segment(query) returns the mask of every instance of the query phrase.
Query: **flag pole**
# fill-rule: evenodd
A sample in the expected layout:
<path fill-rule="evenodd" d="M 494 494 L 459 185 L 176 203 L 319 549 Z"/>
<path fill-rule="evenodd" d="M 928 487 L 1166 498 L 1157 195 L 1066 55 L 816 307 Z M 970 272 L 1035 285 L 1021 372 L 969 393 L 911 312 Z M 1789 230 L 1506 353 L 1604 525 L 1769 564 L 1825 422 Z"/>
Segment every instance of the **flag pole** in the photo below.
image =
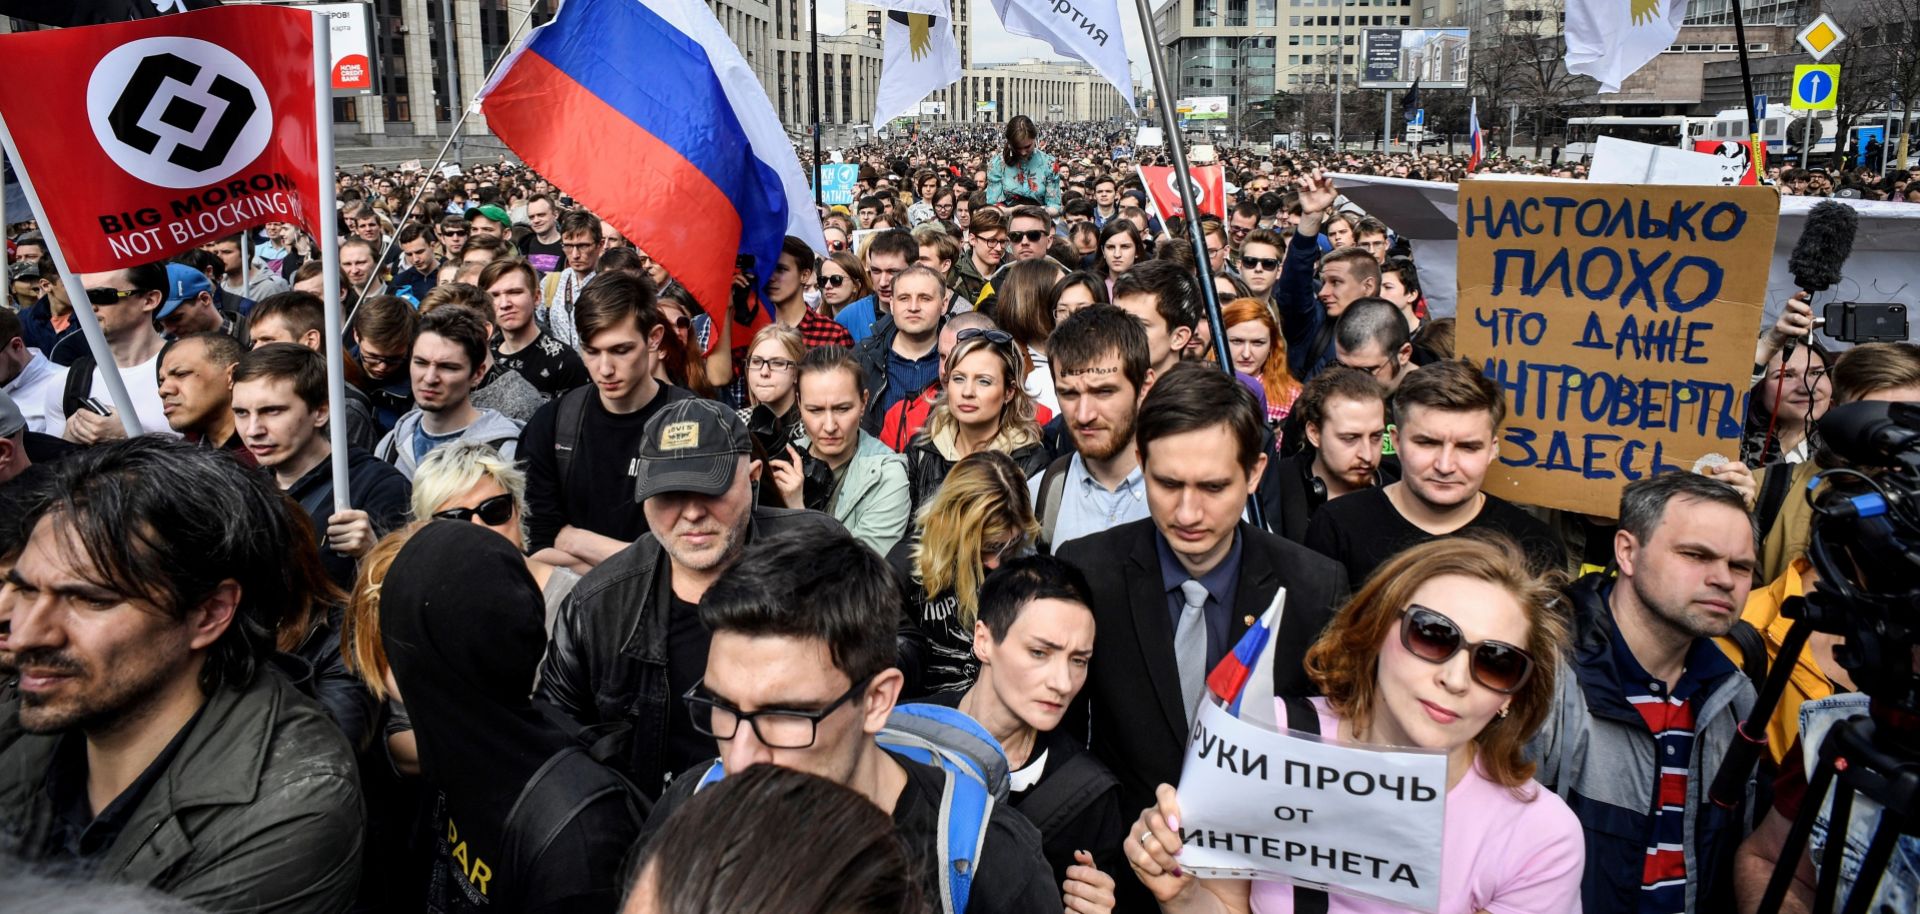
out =
<path fill-rule="evenodd" d="M 321 248 L 326 355 L 328 378 L 329 432 L 334 513 L 350 510 L 344 347 L 344 322 L 342 318 L 334 148 L 331 129 L 332 113 L 330 22 L 326 15 L 313 15 L 313 57 L 315 133 L 320 219 L 317 228 Z"/>
<path fill-rule="evenodd" d="M 501 65 L 512 56 L 513 44 L 533 17 L 535 8 L 531 7 L 504 44 L 502 54 L 497 58 L 471 100 L 460 110 L 432 165 L 426 169 L 427 180 L 421 182 L 405 213 L 410 215 L 418 206 L 426 191 L 432 176 L 437 174 L 448 153 L 458 138 L 466 120 L 475 108 L 478 95 L 490 86 Z M 345 317 L 350 322 L 373 283 L 379 278 L 380 271 L 377 267 L 369 276 L 367 281 L 357 290 L 354 310 Z M 386 263 L 397 243 L 398 230 L 389 235 L 385 247 L 375 261 L 376 265 Z M 324 175 L 331 199 L 335 178 L 330 164 Z M 331 100 L 329 95 L 326 119 L 321 122 L 331 128 Z M 331 75 L 328 71 L 325 79 L 330 83 Z"/>
<path fill-rule="evenodd" d="M 809 106 L 811 117 L 814 197 L 817 208 L 824 208 L 822 133 L 820 77 L 820 61 L 818 11 L 819 0 L 813 0 L 810 4 L 810 29 L 811 49 L 809 57 Z"/>
<path fill-rule="evenodd" d="M 0 146 L 13 161 L 21 164 L 14 170 L 31 212 L 39 224 L 47 255 L 53 262 L 69 299 L 74 317 L 79 323 L 90 353 L 105 384 L 114 409 L 128 437 L 136 437 L 144 433 L 122 376 L 79 275 L 72 270 L 62 251 L 58 234 L 47 217 L 33 180 L 26 167 L 4 118 L 0 116 Z"/>
<path fill-rule="evenodd" d="M 1755 93 L 1750 68 L 1748 45 L 1745 38 L 1741 0 L 1730 0 L 1732 18 L 1735 31 L 1744 96 L 1744 106 L 1748 114 L 1750 130 L 1750 158 L 1754 161 L 1756 178 L 1760 184 L 1767 184 L 1766 167 L 1767 152 L 1762 134 L 1762 127 L 1766 112 L 1757 108 L 1758 99 Z"/>
<path fill-rule="evenodd" d="M 1134 0 L 1149 51 L 1146 55 L 1162 121 L 1165 147 L 1170 153 L 1189 237 L 1194 250 L 1201 297 L 1211 332 L 1213 348 L 1221 370 L 1231 377 L 1236 377 L 1204 237 L 1200 224 L 1200 211 L 1194 198 L 1188 163 L 1160 53 L 1163 49 L 1154 22 L 1150 0 Z M 1247 515 L 1252 525 L 1266 529 L 1257 497 L 1248 497 Z"/>

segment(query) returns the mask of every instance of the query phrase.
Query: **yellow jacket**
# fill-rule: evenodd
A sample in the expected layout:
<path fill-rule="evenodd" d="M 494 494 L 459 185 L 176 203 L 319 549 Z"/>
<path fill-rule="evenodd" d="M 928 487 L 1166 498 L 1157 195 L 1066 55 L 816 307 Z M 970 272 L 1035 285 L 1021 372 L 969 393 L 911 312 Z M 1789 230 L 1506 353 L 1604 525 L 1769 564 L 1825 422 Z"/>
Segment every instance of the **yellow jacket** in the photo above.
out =
<path fill-rule="evenodd" d="M 1828 697 L 1835 692 L 1830 679 L 1820 668 L 1810 650 L 1803 649 L 1795 663 L 1791 678 L 1767 727 L 1768 749 L 1776 765 L 1782 761 L 1799 733 L 1798 714 L 1802 702 Z M 1794 558 L 1781 575 L 1764 588 L 1751 592 L 1741 618 L 1757 629 L 1766 645 L 1770 670 L 1794 621 L 1782 615 L 1781 607 L 1789 597 L 1806 595 L 1803 575 L 1812 567 L 1805 558 Z M 1720 637 L 1715 641 L 1736 664 L 1742 664 L 1743 652 L 1729 637 Z"/>

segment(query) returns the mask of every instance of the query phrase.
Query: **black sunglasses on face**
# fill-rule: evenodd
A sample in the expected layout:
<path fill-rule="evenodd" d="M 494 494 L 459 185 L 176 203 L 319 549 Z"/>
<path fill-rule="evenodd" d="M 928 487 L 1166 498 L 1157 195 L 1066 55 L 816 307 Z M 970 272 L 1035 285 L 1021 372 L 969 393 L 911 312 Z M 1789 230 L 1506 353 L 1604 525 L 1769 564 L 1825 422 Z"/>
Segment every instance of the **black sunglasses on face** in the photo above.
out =
<path fill-rule="evenodd" d="M 125 290 L 110 288 L 88 288 L 86 291 L 88 300 L 91 304 L 106 306 L 114 305 L 141 293 L 136 290 Z"/>
<path fill-rule="evenodd" d="M 827 288 L 837 288 L 844 284 L 848 278 L 844 275 L 834 274 L 836 275 L 825 275 L 821 277 L 821 284 Z"/>
<path fill-rule="evenodd" d="M 1024 242 L 1031 243 L 1038 242 L 1048 237 L 1051 233 L 1044 230 L 1031 230 L 1022 232 L 1009 232 L 1008 238 L 1017 242 Z"/>
<path fill-rule="evenodd" d="M 1477 642 L 1466 641 L 1457 623 L 1445 615 L 1424 606 L 1414 604 L 1402 611 L 1402 645 L 1413 655 L 1434 664 L 1446 663 L 1462 650 L 1470 650 L 1470 673 L 1474 681 L 1491 690 L 1503 694 L 1511 694 L 1519 690 L 1529 677 L 1535 660 L 1522 648 L 1503 642 L 1490 640 Z"/>
<path fill-rule="evenodd" d="M 1265 258 L 1243 257 L 1241 261 L 1243 268 L 1256 268 L 1267 271 L 1277 270 L 1282 262 L 1279 258 Z"/>
<path fill-rule="evenodd" d="M 463 507 L 449 509 L 433 513 L 432 518 L 468 522 L 478 515 L 483 524 L 490 526 L 498 526 L 506 523 L 512 518 L 515 508 L 514 500 L 512 494 L 503 494 L 489 498 L 472 508 Z"/>

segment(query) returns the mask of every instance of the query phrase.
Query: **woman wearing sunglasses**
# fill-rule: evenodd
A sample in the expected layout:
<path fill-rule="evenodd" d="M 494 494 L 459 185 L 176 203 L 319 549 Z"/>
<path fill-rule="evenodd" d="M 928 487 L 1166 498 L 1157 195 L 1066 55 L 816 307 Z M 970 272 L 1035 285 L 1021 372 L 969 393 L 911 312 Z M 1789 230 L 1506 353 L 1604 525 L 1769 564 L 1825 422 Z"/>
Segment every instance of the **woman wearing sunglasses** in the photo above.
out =
<path fill-rule="evenodd" d="M 939 489 L 951 469 L 963 458 L 984 451 L 997 451 L 1009 455 L 1028 477 L 1043 470 L 1049 459 L 1036 418 L 1034 402 L 1024 388 L 1024 365 L 1013 337 L 1003 330 L 976 327 L 960 331 L 944 365 L 943 386 L 924 427 L 907 447 L 912 505 L 925 505 Z"/>
<path fill-rule="evenodd" d="M 1442 846 L 1409 850 L 1441 859 L 1440 913 L 1578 911 L 1585 849 L 1582 827 L 1561 798 L 1535 782 L 1524 749 L 1553 706 L 1555 661 L 1570 638 L 1566 623 L 1551 606 L 1556 590 L 1529 572 L 1526 556 L 1512 542 L 1449 536 L 1410 548 L 1380 567 L 1308 651 L 1305 668 L 1326 697 L 1313 700 L 1322 734 L 1342 743 L 1445 751 L 1449 764 Z M 1142 812 L 1124 844 L 1129 864 L 1168 913 L 1293 911 L 1293 889 L 1281 883 L 1197 879 L 1179 868 L 1177 833 L 1168 826 L 1179 817 L 1177 791 L 1162 784 L 1156 806 Z M 1330 910 L 1338 912 L 1388 912 L 1388 906 L 1334 895 Z"/>
<path fill-rule="evenodd" d="M 696 344 L 702 347 L 711 323 L 707 315 L 699 310 L 684 287 L 674 283 L 659 291 L 657 303 L 670 332 L 663 335 L 659 356 L 655 361 L 654 376 L 659 380 L 685 388 L 704 398 L 716 398 L 716 390 L 708 378 L 705 359 L 701 357 L 689 357 Z"/>
<path fill-rule="evenodd" d="M 1039 532 L 1025 481 L 1030 473 L 1001 451 L 981 451 L 957 462 L 941 491 L 919 509 L 911 535 L 889 552 L 888 559 L 902 584 L 904 608 L 927 642 L 920 675 L 907 677 L 919 685 L 921 694 L 963 693 L 972 685 L 980 669 L 973 649 L 980 590 L 988 572 L 998 568 L 1003 560 L 1027 553 Z"/>
<path fill-rule="evenodd" d="M 821 310 L 823 316 L 833 316 L 850 303 L 872 294 L 864 269 L 855 255 L 845 250 L 840 250 L 819 261 L 819 280 L 823 306 Z"/>
<path fill-rule="evenodd" d="M 484 442 L 462 440 L 435 449 L 416 468 L 412 493 L 412 516 L 417 520 L 444 519 L 475 523 L 495 531 L 525 553 L 525 474 Z M 549 633 L 555 612 L 580 579 L 579 573 L 530 558 L 524 560 L 541 591 Z"/>

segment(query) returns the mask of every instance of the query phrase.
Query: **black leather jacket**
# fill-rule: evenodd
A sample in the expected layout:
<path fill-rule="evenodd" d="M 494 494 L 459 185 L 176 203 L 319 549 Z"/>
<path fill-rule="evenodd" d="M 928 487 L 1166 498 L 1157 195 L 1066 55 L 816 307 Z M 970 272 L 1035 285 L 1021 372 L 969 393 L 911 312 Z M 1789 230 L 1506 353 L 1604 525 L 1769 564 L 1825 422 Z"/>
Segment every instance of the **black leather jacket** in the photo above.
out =
<path fill-rule="evenodd" d="M 937 492 L 955 463 L 944 456 L 935 445 L 922 433 L 907 448 L 909 485 L 912 504 L 916 517 L 920 508 Z M 1043 442 L 1035 442 L 1014 451 L 1010 454 L 1026 478 L 1042 472 L 1054 458 Z"/>
<path fill-rule="evenodd" d="M 663 763 L 673 700 L 668 684 L 668 609 L 671 599 L 669 561 L 663 546 L 649 533 L 584 576 L 558 610 L 536 695 L 587 729 L 588 737 L 611 740 L 609 763 L 622 770 L 649 798 L 657 798 L 672 773 Z M 797 530 L 831 531 L 840 525 L 829 516 L 817 512 L 755 506 L 750 522 L 749 538 Z"/>

